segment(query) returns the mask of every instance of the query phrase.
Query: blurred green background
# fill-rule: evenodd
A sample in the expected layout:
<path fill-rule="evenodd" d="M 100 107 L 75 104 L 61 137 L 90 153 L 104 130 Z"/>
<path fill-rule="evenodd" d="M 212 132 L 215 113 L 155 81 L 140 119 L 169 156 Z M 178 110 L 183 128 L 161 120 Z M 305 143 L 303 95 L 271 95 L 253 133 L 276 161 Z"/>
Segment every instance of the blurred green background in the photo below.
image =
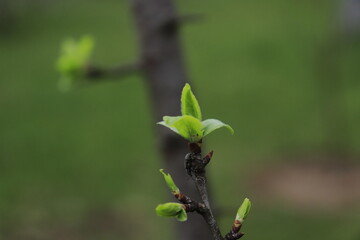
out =
<path fill-rule="evenodd" d="M 180 13 L 202 13 L 205 17 L 203 21 L 185 26 L 182 30 L 182 38 L 188 69 L 205 118 L 218 118 L 230 124 L 237 133 L 232 137 L 225 131 L 217 132 L 206 139 L 206 147 L 216 150 L 209 172 L 223 233 L 229 228 L 237 208 L 246 195 L 253 200 L 253 209 L 244 229 L 249 239 L 299 239 L 360 240 L 360 173 L 359 169 L 360 139 L 360 41 L 355 35 L 342 32 L 340 3 L 326 0 L 298 1 L 281 0 L 237 1 L 196 1 L 185 0 L 176 2 Z M 65 94 L 57 90 L 58 75 L 54 67 L 61 41 L 69 36 L 80 37 L 85 34 L 92 34 L 97 42 L 92 62 L 105 66 L 136 59 L 137 53 L 136 33 L 127 1 L 104 0 L 12 1 L 7 9 L 3 8 L 0 43 L 0 239 L 160 239 L 172 239 L 171 220 L 157 217 L 153 208 L 169 196 L 158 169 L 163 166 L 154 141 L 156 119 L 152 117 L 147 89 L 140 76 L 83 87 Z M 290 183 L 290 189 L 269 183 L 271 179 Z M 307 173 L 316 179 L 304 186 L 301 179 L 309 179 Z M 330 190 L 316 199 L 310 196 L 325 189 Z M 283 171 L 291 177 L 281 179 Z M 298 201 L 298 196 L 305 196 L 305 200 Z M 320 188 L 311 190 L 312 183 Z M 308 169 L 320 169 L 314 174 Z M 295 191 L 295 199 L 290 196 Z"/>

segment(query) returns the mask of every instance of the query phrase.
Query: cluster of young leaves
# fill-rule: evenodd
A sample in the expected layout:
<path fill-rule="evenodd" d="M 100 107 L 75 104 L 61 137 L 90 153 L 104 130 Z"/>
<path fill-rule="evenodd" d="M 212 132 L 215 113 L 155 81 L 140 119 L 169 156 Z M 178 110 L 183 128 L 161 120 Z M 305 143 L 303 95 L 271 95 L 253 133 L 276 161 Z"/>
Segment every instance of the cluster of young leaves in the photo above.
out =
<path fill-rule="evenodd" d="M 186 84 L 182 90 L 181 99 L 181 110 L 182 116 L 164 116 L 162 121 L 158 123 L 170 129 L 189 141 L 189 142 L 194 143 L 198 142 L 203 138 L 215 130 L 224 127 L 228 129 L 233 135 L 234 131 L 229 125 L 215 119 L 210 119 L 202 120 L 202 114 L 197 100 L 193 93 L 189 84 Z M 180 221 L 186 221 L 187 219 L 186 206 L 183 204 L 170 202 L 170 203 L 161 204 L 156 207 L 156 212 L 159 216 L 168 217 L 174 217 Z M 249 213 L 251 206 L 250 199 L 246 198 L 241 205 L 237 212 L 233 226 L 239 229 Z M 160 170 L 168 187 L 174 196 L 181 194 L 179 189 L 174 182 L 170 174 L 166 174 L 161 168 Z"/>
<path fill-rule="evenodd" d="M 159 204 L 155 209 L 158 216 L 167 217 L 174 217 L 179 221 L 186 221 L 187 219 L 187 215 L 185 206 L 183 204 L 170 202 L 171 203 Z M 250 211 L 251 205 L 251 201 L 247 198 L 245 198 L 243 202 L 239 208 L 236 215 L 234 223 L 236 227 L 238 227 L 243 224 L 244 221 L 247 217 Z M 160 171 L 163 175 L 166 183 L 173 195 L 177 194 L 181 194 L 179 189 L 174 182 L 170 174 L 166 174 L 163 170 L 164 169 L 160 169 Z"/>
<path fill-rule="evenodd" d="M 90 36 L 84 36 L 77 41 L 73 38 L 69 38 L 63 41 L 61 47 L 61 53 L 56 63 L 56 68 L 61 75 L 60 80 L 58 84 L 60 90 L 65 91 L 69 90 L 73 85 L 75 80 L 81 78 L 83 74 L 84 68 L 88 62 L 90 58 L 93 51 L 94 45 L 94 39 Z"/>
<path fill-rule="evenodd" d="M 186 221 L 187 219 L 187 214 L 185 210 L 185 206 L 183 204 L 177 203 L 164 203 L 166 204 L 161 204 L 156 207 L 156 212 L 158 216 L 169 217 L 174 217 L 179 221 Z M 161 174 L 162 174 L 167 185 L 173 195 L 180 194 L 180 191 L 178 187 L 177 187 L 170 174 L 166 174 L 163 170 L 164 169 L 160 169 Z"/>
<path fill-rule="evenodd" d="M 189 84 L 186 84 L 182 90 L 181 101 L 181 110 L 182 116 L 164 116 L 162 121 L 157 124 L 159 124 L 169 128 L 170 129 L 189 141 L 190 142 L 197 142 L 215 130 L 223 127 L 227 128 L 233 135 L 234 131 L 229 125 L 222 122 L 216 119 L 210 119 L 202 120 L 202 115 L 200 107 L 198 101 L 193 93 Z"/>

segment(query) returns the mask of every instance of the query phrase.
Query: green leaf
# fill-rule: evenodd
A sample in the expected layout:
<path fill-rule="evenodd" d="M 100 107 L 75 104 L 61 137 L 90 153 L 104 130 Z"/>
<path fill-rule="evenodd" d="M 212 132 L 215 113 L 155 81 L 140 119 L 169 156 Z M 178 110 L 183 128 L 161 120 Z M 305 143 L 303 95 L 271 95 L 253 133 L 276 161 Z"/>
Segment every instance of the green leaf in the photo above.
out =
<path fill-rule="evenodd" d="M 202 119 L 200 107 L 196 98 L 191 90 L 191 88 L 189 84 L 187 82 L 182 91 L 181 100 L 181 109 L 182 115 L 189 115 L 194 117 L 200 120 Z"/>
<path fill-rule="evenodd" d="M 238 210 L 236 217 L 236 220 L 238 220 L 242 223 L 247 217 L 250 211 L 251 205 L 251 203 L 249 199 L 247 198 L 245 198 L 242 204 Z"/>
<path fill-rule="evenodd" d="M 172 117 L 170 116 L 164 116 L 163 119 L 163 121 L 157 123 L 157 124 L 162 125 L 169 128 L 170 129 L 178 134 L 179 134 L 178 130 L 174 127 L 173 128 L 173 123 L 181 118 L 181 116 Z"/>
<path fill-rule="evenodd" d="M 168 217 L 173 217 L 179 214 L 183 208 L 182 204 L 178 203 L 174 203 L 170 202 L 171 203 L 160 204 L 155 208 L 156 212 L 159 216 Z"/>
<path fill-rule="evenodd" d="M 88 61 L 91 55 L 94 45 L 94 41 L 92 37 L 88 36 L 84 36 L 78 41 L 73 40 L 75 39 L 70 38 L 64 41 L 61 48 L 61 54 L 57 61 L 56 66 L 57 69 L 62 76 L 59 83 L 59 87 L 64 90 L 70 88 L 73 83 L 74 79 L 80 77 L 84 67 Z"/>
<path fill-rule="evenodd" d="M 182 210 L 176 217 L 177 220 L 181 222 L 183 222 L 187 220 L 187 214 L 185 210 L 186 209 L 182 209 Z"/>
<path fill-rule="evenodd" d="M 234 134 L 234 131 L 229 125 L 222 122 L 216 119 L 207 119 L 202 122 L 202 126 L 203 134 L 204 137 L 209 134 L 215 130 L 216 130 L 222 127 L 226 127 L 230 132 L 232 134 Z"/>
<path fill-rule="evenodd" d="M 163 204 L 159 204 L 155 209 L 158 216 L 167 217 L 175 217 L 177 220 L 182 221 L 182 222 L 187 220 L 187 214 L 185 210 L 184 205 L 179 203 L 167 203 Z"/>
<path fill-rule="evenodd" d="M 188 115 L 183 116 L 170 117 L 168 116 L 163 117 L 163 121 L 156 123 L 167 127 L 181 136 L 191 142 L 195 142 L 199 141 L 202 137 L 203 136 L 202 131 L 202 125 L 200 121 L 200 120 Z"/>
<path fill-rule="evenodd" d="M 177 131 L 179 135 L 180 135 L 191 142 L 197 142 L 201 140 L 203 136 L 202 127 L 201 121 L 196 118 L 188 115 L 183 115 L 185 116 L 180 117 L 177 121 L 173 122 L 172 127 L 174 127 Z"/>
<path fill-rule="evenodd" d="M 163 169 L 160 169 L 160 172 L 163 174 L 165 181 L 167 184 L 169 188 L 172 192 L 173 194 L 180 193 L 180 190 L 179 189 L 175 184 L 170 174 L 168 174 L 164 173 Z"/>
<path fill-rule="evenodd" d="M 182 117 L 181 116 L 177 116 L 173 117 L 169 116 L 164 116 L 163 119 L 166 124 L 171 126 L 172 125 L 178 120 Z"/>

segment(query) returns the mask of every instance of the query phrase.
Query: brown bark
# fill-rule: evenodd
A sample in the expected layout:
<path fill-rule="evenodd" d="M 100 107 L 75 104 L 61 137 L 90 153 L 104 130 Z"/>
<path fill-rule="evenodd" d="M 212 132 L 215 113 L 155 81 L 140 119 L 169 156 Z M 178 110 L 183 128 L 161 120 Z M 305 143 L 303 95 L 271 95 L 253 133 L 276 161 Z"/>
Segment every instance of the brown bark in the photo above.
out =
<path fill-rule="evenodd" d="M 153 110 L 156 121 L 160 121 L 164 115 L 179 115 L 180 105 L 179 99 L 181 91 L 186 82 L 189 82 L 182 57 L 179 36 L 179 19 L 174 4 L 171 0 L 132 0 L 132 9 L 138 33 L 138 39 L 140 47 L 140 60 L 146 82 L 150 90 L 150 94 L 152 99 Z M 164 128 L 157 127 L 156 132 L 159 146 L 163 157 L 165 161 L 165 169 L 170 172 L 181 191 L 192 197 L 198 196 L 195 186 L 184 170 L 184 157 L 187 152 L 187 144 L 179 137 Z M 206 240 L 211 239 L 211 234 L 207 226 L 198 214 L 194 214 L 184 223 L 177 223 L 176 227 L 177 231 L 176 235 L 179 240 Z"/>

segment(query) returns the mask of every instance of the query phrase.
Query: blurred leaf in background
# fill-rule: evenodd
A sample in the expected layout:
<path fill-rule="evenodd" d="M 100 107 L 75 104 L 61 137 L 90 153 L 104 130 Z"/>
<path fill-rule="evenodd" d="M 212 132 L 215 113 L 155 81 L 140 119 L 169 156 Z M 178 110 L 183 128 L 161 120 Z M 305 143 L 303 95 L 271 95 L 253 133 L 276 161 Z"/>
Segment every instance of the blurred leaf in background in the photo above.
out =
<path fill-rule="evenodd" d="M 58 60 L 56 65 L 57 69 L 61 75 L 58 86 L 61 91 L 66 91 L 70 90 L 71 86 L 73 85 L 73 81 L 77 78 L 81 78 L 85 68 L 91 56 L 94 46 L 94 39 L 90 36 L 84 36 L 77 41 L 71 38 L 66 39 L 62 43 L 61 50 L 61 54 Z"/>

